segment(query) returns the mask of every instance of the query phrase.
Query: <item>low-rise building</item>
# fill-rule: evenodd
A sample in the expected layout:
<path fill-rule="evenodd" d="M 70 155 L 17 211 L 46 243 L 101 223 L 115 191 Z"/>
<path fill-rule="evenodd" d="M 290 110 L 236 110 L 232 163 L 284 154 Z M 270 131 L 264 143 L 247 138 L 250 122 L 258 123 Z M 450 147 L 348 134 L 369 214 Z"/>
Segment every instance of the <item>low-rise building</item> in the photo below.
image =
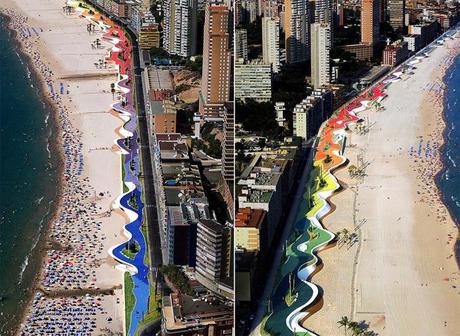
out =
<path fill-rule="evenodd" d="M 153 123 L 152 128 L 155 133 L 176 133 L 176 121 L 177 109 L 173 101 L 167 100 L 162 101 L 151 101 L 150 106 L 153 116 Z"/>
<path fill-rule="evenodd" d="M 188 148 L 185 142 L 181 137 L 181 134 L 177 133 L 157 133 L 156 138 L 161 161 L 168 162 L 174 162 L 189 161 Z"/>
<path fill-rule="evenodd" d="M 160 34 L 159 25 L 155 23 L 152 24 L 142 23 L 138 35 L 139 48 L 143 49 L 160 48 Z"/>
<path fill-rule="evenodd" d="M 419 24 L 411 25 L 409 25 L 408 30 L 408 34 L 411 35 L 417 35 L 421 36 L 421 39 L 422 47 L 425 46 L 433 41 L 439 33 L 440 31 L 440 26 L 439 22 L 435 21 L 427 23 L 427 22 Z"/>
<path fill-rule="evenodd" d="M 208 296 L 198 298 L 179 293 L 173 293 L 168 296 L 163 297 L 162 304 L 162 325 L 161 327 L 163 336 L 195 336 L 199 335 L 218 336 L 232 335 L 233 325 L 233 306 L 225 303 L 214 297 Z"/>
<path fill-rule="evenodd" d="M 258 252 L 262 249 L 263 250 L 267 247 L 266 226 L 266 211 L 260 209 L 240 208 L 235 219 L 235 243 L 236 249 L 241 249 L 247 251 L 253 251 Z"/>
<path fill-rule="evenodd" d="M 416 52 L 422 48 L 423 47 L 423 43 L 422 39 L 420 35 L 416 35 L 412 34 L 413 35 L 408 35 L 403 37 L 404 42 L 407 42 L 408 46 L 408 50 L 411 52 Z"/>
<path fill-rule="evenodd" d="M 408 58 L 409 54 L 408 43 L 400 40 L 390 44 L 388 43 L 383 52 L 382 66 L 383 65 L 396 66 Z"/>
<path fill-rule="evenodd" d="M 340 50 L 341 49 L 355 55 L 356 59 L 361 60 L 368 60 L 372 58 L 373 54 L 373 50 L 374 46 L 373 45 L 360 43 L 361 44 L 352 44 L 348 45 L 340 46 Z"/>

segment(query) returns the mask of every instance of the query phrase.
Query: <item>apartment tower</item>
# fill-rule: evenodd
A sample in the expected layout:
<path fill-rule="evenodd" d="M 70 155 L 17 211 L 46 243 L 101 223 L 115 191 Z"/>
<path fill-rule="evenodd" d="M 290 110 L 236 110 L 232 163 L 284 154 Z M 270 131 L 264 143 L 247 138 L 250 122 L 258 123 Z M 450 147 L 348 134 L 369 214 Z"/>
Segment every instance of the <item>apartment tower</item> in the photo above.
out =
<path fill-rule="evenodd" d="M 263 60 L 265 64 L 271 64 L 273 73 L 278 73 L 280 70 L 280 48 L 279 44 L 280 40 L 280 22 L 279 18 L 269 17 L 263 17 L 262 20 L 262 38 Z"/>
<path fill-rule="evenodd" d="M 168 53 L 185 57 L 189 57 L 196 54 L 197 28 L 197 0 L 166 0 L 164 4 L 164 22 L 163 47 Z"/>
<path fill-rule="evenodd" d="M 248 54 L 247 37 L 247 30 L 245 29 L 240 28 L 235 30 L 235 47 L 236 59 L 242 58 L 245 60 L 249 59 L 248 58 Z"/>
<path fill-rule="evenodd" d="M 229 11 L 227 6 L 218 1 L 214 1 L 210 0 L 207 5 L 205 13 L 204 35 L 203 60 L 202 85 L 200 95 L 200 114 L 205 119 L 223 119 L 224 107 L 224 103 L 229 101 L 230 89 L 231 55 L 229 48 L 229 40 L 228 23 Z"/>
<path fill-rule="evenodd" d="M 405 0 L 388 0 L 388 1 L 389 23 L 395 31 L 399 30 L 403 30 L 404 26 L 405 12 Z"/>
<path fill-rule="evenodd" d="M 232 290 L 232 284 L 228 283 L 231 277 L 232 241 L 231 236 L 232 228 L 226 225 L 223 225 L 213 220 L 200 220 L 197 226 L 196 259 L 195 275 L 197 280 L 209 289 L 222 295 L 227 296 Z"/>
<path fill-rule="evenodd" d="M 374 45 L 378 41 L 379 35 L 379 25 L 380 17 L 379 19 L 380 11 L 380 0 L 362 0 L 361 17 L 361 43 L 365 44 Z"/>
<path fill-rule="evenodd" d="M 330 84 L 331 71 L 330 70 L 330 56 L 331 42 L 330 38 L 331 34 L 330 32 L 331 28 L 329 24 L 315 23 L 311 25 L 311 79 L 313 87 L 316 89 L 323 85 Z"/>
<path fill-rule="evenodd" d="M 227 182 L 233 183 L 235 175 L 235 165 L 234 134 L 234 103 L 228 103 L 223 107 L 225 108 L 223 130 L 224 138 L 222 142 L 222 175 Z"/>
<path fill-rule="evenodd" d="M 309 4 L 309 0 L 285 0 L 285 16 L 284 20 L 285 34 L 286 58 L 286 63 L 294 63 L 306 61 L 310 59 L 310 43 L 309 38 L 310 34 L 309 29 L 310 28 L 309 23 L 310 13 Z"/>

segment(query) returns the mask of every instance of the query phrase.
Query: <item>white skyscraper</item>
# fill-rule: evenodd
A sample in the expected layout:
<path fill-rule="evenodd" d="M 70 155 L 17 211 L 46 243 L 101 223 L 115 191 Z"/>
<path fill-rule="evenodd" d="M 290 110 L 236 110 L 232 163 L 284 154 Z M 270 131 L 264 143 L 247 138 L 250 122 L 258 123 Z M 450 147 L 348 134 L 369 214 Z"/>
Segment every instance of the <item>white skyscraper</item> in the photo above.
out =
<path fill-rule="evenodd" d="M 315 23 L 325 24 L 329 24 L 331 28 L 330 31 L 331 36 L 331 40 L 332 42 L 333 31 L 332 26 L 333 28 L 333 1 L 331 0 L 315 0 L 315 6 L 314 17 Z"/>
<path fill-rule="evenodd" d="M 262 32 L 263 54 L 263 60 L 265 64 L 271 64 L 273 73 L 278 73 L 280 70 L 280 48 L 279 44 L 280 40 L 280 22 L 279 18 L 264 17 L 262 20 Z"/>
<path fill-rule="evenodd" d="M 314 15 L 315 23 L 331 24 L 332 27 L 332 17 L 333 19 L 332 10 L 332 0 L 316 0 L 315 3 L 315 8 Z"/>
<path fill-rule="evenodd" d="M 329 24 L 323 24 L 315 23 L 311 25 L 311 77 L 312 83 L 315 89 L 330 83 L 330 51 L 331 47 L 330 32 L 331 28 Z"/>
<path fill-rule="evenodd" d="M 165 0 L 164 5 L 164 23 L 163 44 L 163 48 L 171 54 L 187 57 L 196 54 L 197 28 L 197 0 Z"/>

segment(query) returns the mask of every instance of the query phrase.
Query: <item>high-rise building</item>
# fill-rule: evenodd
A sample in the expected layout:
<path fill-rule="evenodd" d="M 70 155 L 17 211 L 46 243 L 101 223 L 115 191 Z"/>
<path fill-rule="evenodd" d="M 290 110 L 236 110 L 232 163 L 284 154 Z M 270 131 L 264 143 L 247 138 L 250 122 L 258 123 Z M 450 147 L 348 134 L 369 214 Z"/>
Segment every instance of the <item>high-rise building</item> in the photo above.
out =
<path fill-rule="evenodd" d="M 393 29 L 396 30 L 401 30 L 404 28 L 405 8 L 405 0 L 388 0 L 389 22 Z"/>
<path fill-rule="evenodd" d="M 312 95 L 309 96 L 300 103 L 296 105 L 293 111 L 294 115 L 293 117 L 294 135 L 307 140 L 316 135 L 320 127 L 321 123 L 331 116 L 333 107 L 332 92 L 326 89 L 319 89 L 313 91 Z"/>
<path fill-rule="evenodd" d="M 278 17 L 279 19 L 279 5 L 277 0 L 264 0 L 262 3 L 262 12 L 264 17 Z"/>
<path fill-rule="evenodd" d="M 197 28 L 197 0 L 166 0 L 164 4 L 164 19 L 163 48 L 171 54 L 187 57 L 196 54 Z"/>
<path fill-rule="evenodd" d="M 293 63 L 306 61 L 310 59 L 310 42 L 309 38 L 310 34 L 310 28 L 309 21 L 310 15 L 309 0 L 285 0 L 285 7 L 284 23 L 285 35 L 286 57 L 286 63 Z"/>
<path fill-rule="evenodd" d="M 225 280 L 231 276 L 231 265 L 232 245 L 231 233 L 232 229 L 231 226 L 223 225 L 213 220 L 199 220 L 197 227 L 196 260 L 195 274 L 198 281 L 208 288 L 225 296 L 231 288 L 231 284 L 227 287 L 224 286 Z"/>
<path fill-rule="evenodd" d="M 332 28 L 333 24 L 332 0 L 315 0 L 314 3 L 315 3 L 314 8 L 314 23 L 330 24 Z"/>
<path fill-rule="evenodd" d="M 259 102 L 267 102 L 271 100 L 272 94 L 272 72 L 270 64 L 266 64 L 260 60 L 256 60 L 245 63 L 243 59 L 238 59 L 235 64 L 235 100 L 245 101 L 247 99 L 252 99 Z"/>
<path fill-rule="evenodd" d="M 272 65 L 272 69 L 273 73 L 278 73 L 280 70 L 280 48 L 279 44 L 280 40 L 280 22 L 279 18 L 268 17 L 264 17 L 262 20 L 262 39 L 263 59 L 264 63 Z"/>
<path fill-rule="evenodd" d="M 235 160 L 234 149 L 234 106 L 231 102 L 225 105 L 223 130 L 224 136 L 222 143 L 222 175 L 227 182 L 233 182 L 235 173 L 234 172 L 235 169 L 234 164 Z"/>
<path fill-rule="evenodd" d="M 245 29 L 240 28 L 235 30 L 235 51 L 236 57 L 237 59 L 242 58 L 245 60 L 249 59 L 248 58 L 248 54 L 247 37 L 247 30 Z"/>
<path fill-rule="evenodd" d="M 380 0 L 362 0 L 361 17 L 361 43 L 365 44 L 374 45 L 378 41 L 379 35 L 379 25 L 380 17 L 379 19 L 380 9 Z"/>
<path fill-rule="evenodd" d="M 227 6 L 216 0 L 210 0 L 205 11 L 204 38 L 202 85 L 200 95 L 200 113 L 205 119 L 220 118 L 222 121 L 224 109 L 224 103 L 229 101 L 230 89 L 231 55 L 229 48 L 229 44 L 228 21 L 229 11 Z"/>
<path fill-rule="evenodd" d="M 330 83 L 330 55 L 331 43 L 330 36 L 331 38 L 330 30 L 331 28 L 329 24 L 323 24 L 315 23 L 311 25 L 311 79 L 313 87 L 317 88 Z"/>

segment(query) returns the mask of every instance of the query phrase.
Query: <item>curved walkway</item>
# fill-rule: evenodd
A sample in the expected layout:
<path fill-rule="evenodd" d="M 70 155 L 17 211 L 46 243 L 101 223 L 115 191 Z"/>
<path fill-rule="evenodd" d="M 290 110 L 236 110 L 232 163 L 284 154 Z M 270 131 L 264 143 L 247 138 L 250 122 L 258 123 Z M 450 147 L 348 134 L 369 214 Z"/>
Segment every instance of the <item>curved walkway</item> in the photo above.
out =
<path fill-rule="evenodd" d="M 137 116 L 133 106 L 133 101 L 131 75 L 131 45 L 124 31 L 112 21 L 102 16 L 94 10 L 94 14 L 90 15 L 88 11 L 78 7 L 78 2 L 72 4 L 89 20 L 98 24 L 104 32 L 103 39 L 113 45 L 109 56 L 105 58 L 107 62 L 114 64 L 118 71 L 118 80 L 115 84 L 115 92 L 121 96 L 121 102 L 112 103 L 111 107 L 125 123 L 118 130 L 118 134 L 124 137 L 113 140 L 118 149 L 116 153 L 122 156 L 123 166 L 125 173 L 123 183 L 129 190 L 115 199 L 113 207 L 118 208 L 125 213 L 129 221 L 122 230 L 127 239 L 124 243 L 113 247 L 108 251 L 111 256 L 121 264 L 116 267 L 125 272 L 129 272 L 134 283 L 133 290 L 135 301 L 129 321 L 129 325 L 126 325 L 126 335 L 134 335 L 142 318 L 148 312 L 149 288 L 148 274 L 149 268 L 145 261 L 147 251 L 146 240 L 142 231 L 143 212 L 142 191 L 138 177 L 140 172 L 138 152 L 137 133 Z M 122 253 L 128 243 L 139 245 L 139 250 L 132 259 Z"/>
<path fill-rule="evenodd" d="M 355 122 L 360 119 L 356 114 L 366 109 L 375 101 L 379 102 L 384 98 L 383 85 L 374 87 L 357 99 L 339 111 L 335 116 L 331 117 L 321 132 L 320 139 L 315 157 L 314 167 L 306 184 L 304 197 L 298 209 L 296 223 L 288 240 L 284 255 L 278 272 L 276 285 L 271 298 L 272 304 L 271 313 L 265 318 L 264 329 L 273 335 L 285 335 L 289 334 L 310 335 L 317 335 L 303 326 L 307 317 L 313 314 L 313 305 L 320 300 L 320 289 L 309 280 L 317 268 L 319 260 L 316 253 L 327 246 L 335 238 L 334 234 L 325 229 L 320 220 L 332 210 L 327 200 L 339 189 L 340 185 L 332 172 L 345 164 L 347 160 L 341 153 L 346 137 L 345 127 L 350 123 Z"/>

